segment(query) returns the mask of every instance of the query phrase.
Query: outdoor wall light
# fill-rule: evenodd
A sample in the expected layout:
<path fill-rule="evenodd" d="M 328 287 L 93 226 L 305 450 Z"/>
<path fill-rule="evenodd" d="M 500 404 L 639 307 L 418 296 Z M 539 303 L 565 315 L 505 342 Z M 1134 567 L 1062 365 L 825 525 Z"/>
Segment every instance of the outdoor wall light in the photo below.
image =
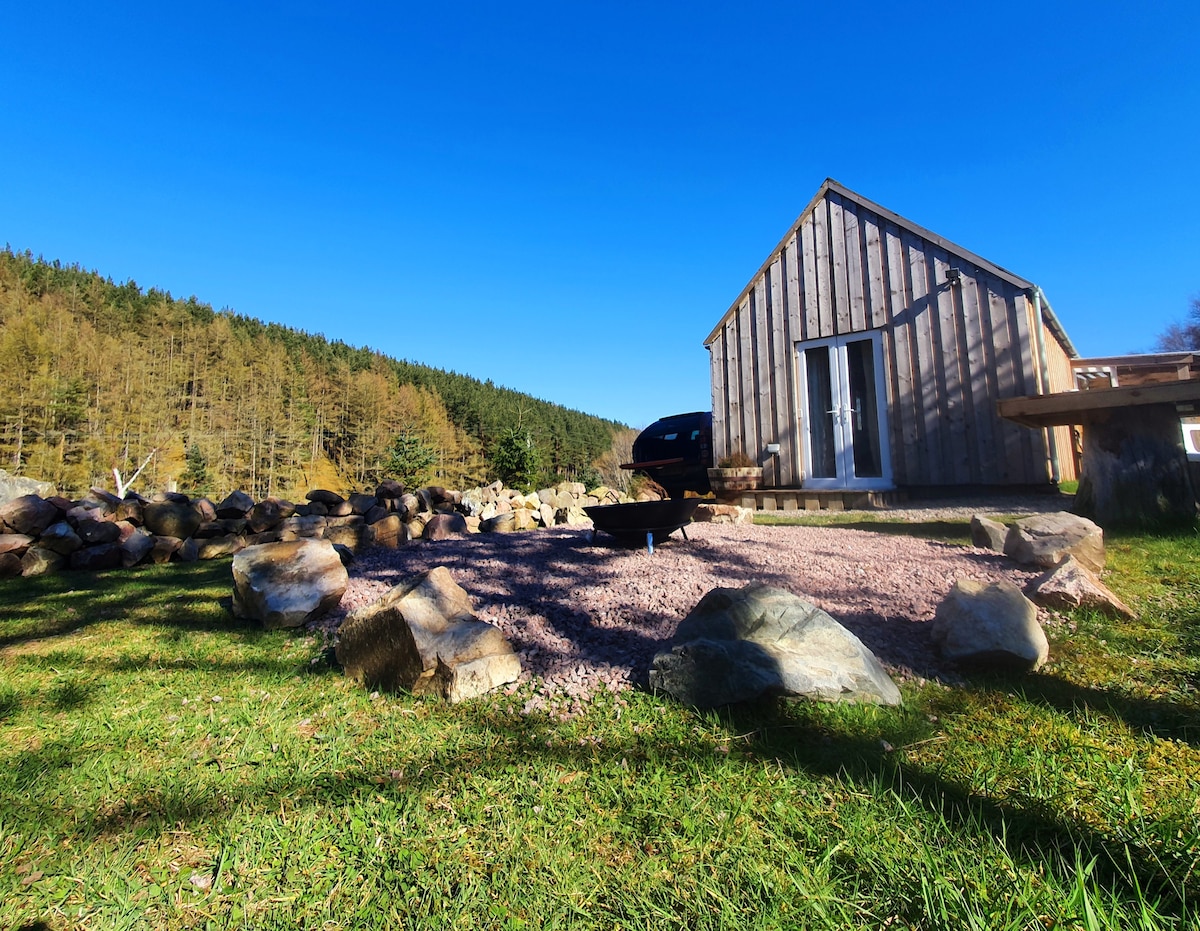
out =
<path fill-rule="evenodd" d="M 952 285 L 957 285 L 961 284 L 962 271 L 956 267 L 950 267 L 947 271 L 947 280 Z"/>
<path fill-rule="evenodd" d="M 771 443 L 773 444 L 768 444 L 765 448 L 766 453 L 769 455 L 778 455 L 781 449 L 780 444 L 776 443 Z"/>

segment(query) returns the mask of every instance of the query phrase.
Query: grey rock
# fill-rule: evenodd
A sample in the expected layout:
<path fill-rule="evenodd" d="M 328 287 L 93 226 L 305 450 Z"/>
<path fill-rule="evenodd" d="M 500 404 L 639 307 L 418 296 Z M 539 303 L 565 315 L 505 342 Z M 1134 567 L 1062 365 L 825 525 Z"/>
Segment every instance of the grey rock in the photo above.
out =
<path fill-rule="evenodd" d="M 23 572 L 22 558 L 15 553 L 9 552 L 4 553 L 0 553 L 0 578 L 11 578 L 20 577 Z"/>
<path fill-rule="evenodd" d="M 516 529 L 516 520 L 514 514 L 511 511 L 499 514 L 481 521 L 479 528 L 481 533 L 502 533 L 511 532 Z"/>
<path fill-rule="evenodd" d="M 235 490 L 219 503 L 216 508 L 217 519 L 239 519 L 244 518 L 254 506 L 255 502 L 251 496 L 240 490 Z"/>
<path fill-rule="evenodd" d="M 56 491 L 54 484 L 26 477 L 13 475 L 0 468 L 0 505 L 16 498 L 29 495 L 45 498 L 55 495 Z"/>
<path fill-rule="evenodd" d="M 1126 605 L 1102 582 L 1098 576 L 1073 557 L 1068 556 L 1064 561 L 1033 582 L 1030 587 L 1032 600 L 1046 607 L 1069 610 L 1079 608 L 1096 610 L 1111 617 L 1131 619 L 1135 616 L 1134 612 Z"/>
<path fill-rule="evenodd" d="M 1000 522 L 982 516 L 976 515 L 971 518 L 970 529 L 972 544 L 976 547 L 996 552 L 1003 553 L 1008 532 L 1008 527 Z"/>
<path fill-rule="evenodd" d="M 122 554 L 122 565 L 127 568 L 134 566 L 149 558 L 154 548 L 155 537 L 143 529 L 138 528 L 120 543 Z"/>
<path fill-rule="evenodd" d="M 1072 555 L 1088 568 L 1098 572 L 1103 570 L 1106 561 L 1103 531 L 1098 525 L 1086 518 L 1067 512 L 1058 512 L 1050 514 L 1035 515 L 1018 520 L 1008 529 L 1003 552 L 1019 563 L 1049 569 L 1059 564 L 1067 555 Z"/>
<path fill-rule="evenodd" d="M 310 491 L 306 495 L 306 499 L 313 502 L 317 502 L 332 507 L 344 503 L 345 499 L 341 495 L 331 491 L 322 489 L 315 489 Z"/>
<path fill-rule="evenodd" d="M 375 508 L 379 506 L 377 496 L 366 494 L 356 493 L 349 496 L 348 501 L 354 514 L 365 516 Z"/>
<path fill-rule="evenodd" d="M 65 521 L 59 521 L 48 526 L 38 539 L 38 545 L 43 548 L 51 550 L 61 555 L 68 555 L 82 546 L 82 541 L 71 526 Z"/>
<path fill-rule="evenodd" d="M 797 696 L 824 701 L 850 701 L 892 705 L 901 703 L 900 692 L 868 647 L 829 615 L 792 593 L 760 583 L 752 583 L 741 589 L 717 588 L 706 594 L 680 625 L 668 648 L 655 656 L 649 673 L 650 687 L 667 692 L 681 702 L 698 707 L 714 707 L 750 700 L 763 695 Z"/>
<path fill-rule="evenodd" d="M 198 559 L 205 560 L 220 558 L 234 555 L 247 547 L 244 537 L 234 534 L 211 538 L 197 541 L 198 547 Z"/>
<path fill-rule="evenodd" d="M 122 550 L 120 544 L 115 542 L 101 544 L 96 546 L 84 547 L 72 553 L 69 558 L 70 569 L 84 571 L 99 571 L 120 567 L 122 563 Z"/>
<path fill-rule="evenodd" d="M 275 529 L 281 522 L 295 513 L 295 507 L 291 503 L 279 498 L 271 496 L 255 504 L 246 516 L 248 528 L 253 533 L 259 533 Z"/>
<path fill-rule="evenodd" d="M 249 547 L 234 555 L 232 571 L 234 580 L 233 610 L 236 616 L 260 620 L 267 629 L 297 627 L 328 612 L 339 602 L 348 584 L 348 574 L 332 544 L 322 540 L 300 540 Z"/>
<path fill-rule="evenodd" d="M 85 546 L 90 545 L 118 542 L 121 534 L 120 529 L 115 522 L 91 519 L 79 520 L 75 531 Z"/>
<path fill-rule="evenodd" d="M 1040 668 L 1048 659 L 1048 642 L 1038 620 L 1036 607 L 1013 582 L 1001 581 L 987 585 L 968 579 L 960 579 L 936 610 L 930 635 L 945 657 L 968 664 L 1031 671 Z"/>

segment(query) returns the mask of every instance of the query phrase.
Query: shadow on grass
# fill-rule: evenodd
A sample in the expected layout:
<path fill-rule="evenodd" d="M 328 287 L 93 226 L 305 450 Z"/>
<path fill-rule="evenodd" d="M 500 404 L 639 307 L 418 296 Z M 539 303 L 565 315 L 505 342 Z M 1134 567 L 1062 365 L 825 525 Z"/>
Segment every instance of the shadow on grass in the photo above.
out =
<path fill-rule="evenodd" d="M 205 790 L 177 787 L 168 782 L 132 793 L 113 809 L 57 811 L 36 797 L 16 808 L 0 800 L 0 821 L 51 825 L 60 819 L 71 825 L 77 842 L 119 834 L 156 837 L 163 831 L 202 825 L 218 826 L 251 808 L 270 811 L 286 798 L 290 807 L 337 808 L 374 797 L 409 806 L 450 786 L 468 786 L 482 774 L 512 773 L 516 780 L 530 764 L 558 766 L 572 771 L 621 767 L 650 776 L 655 769 L 682 768 L 698 780 L 721 780 L 723 767 L 770 764 L 824 779 L 840 780 L 867 797 L 890 791 L 905 803 L 921 805 L 951 831 L 989 835 L 1035 874 L 1049 873 L 1071 889 L 1074 863 L 1097 860 L 1091 876 L 1098 886 L 1123 902 L 1153 901 L 1162 914 L 1184 920 L 1195 916 L 1200 882 L 1187 855 L 1102 833 L 1035 800 L 1017 806 L 976 795 L 955 781 L 901 761 L 881 745 L 877 734 L 849 733 L 809 707 L 762 702 L 705 716 L 725 730 L 738 752 L 714 758 L 713 744 L 692 738 L 659 740 L 633 735 L 596 745 L 586 741 L 546 741 L 548 720 L 537 716 L 519 717 L 483 710 L 472 713 L 471 729 L 488 738 L 460 757 L 442 749 L 405 760 L 404 776 L 388 779 L 385 761 L 313 772 L 243 769 L 236 782 Z M 16 779 L 45 780 L 46 774 L 77 763 L 63 746 L 48 744 L 17 759 Z M 905 744 L 928 736 L 929 726 L 922 716 L 897 714 L 887 734 Z M 867 887 L 884 881 L 843 850 L 844 869 L 859 874 Z M 1171 837 L 1175 825 L 1164 823 L 1157 827 Z"/>

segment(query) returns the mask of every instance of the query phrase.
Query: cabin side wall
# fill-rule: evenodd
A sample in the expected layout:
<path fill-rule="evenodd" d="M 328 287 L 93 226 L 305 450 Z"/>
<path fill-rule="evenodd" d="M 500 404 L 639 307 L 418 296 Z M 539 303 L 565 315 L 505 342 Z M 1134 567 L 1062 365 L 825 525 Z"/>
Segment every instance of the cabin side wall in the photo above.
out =
<path fill-rule="evenodd" d="M 774 487 L 798 487 L 804 480 L 795 343 L 807 340 L 875 330 L 882 334 L 893 477 L 897 486 L 994 485 L 1042 484 L 1051 480 L 1046 435 L 1000 419 L 996 412 L 997 399 L 1038 393 L 1038 356 L 1031 304 L 1022 289 L 833 191 L 826 192 L 772 256 L 711 338 L 715 454 L 718 458 L 740 448 L 764 463 L 764 483 Z M 1060 375 L 1062 346 L 1053 338 L 1046 340 L 1054 381 Z M 1069 438 L 1065 436 L 1059 459 L 1069 461 Z M 779 443 L 779 457 L 766 455 L 767 444 Z M 949 280 L 951 266 L 959 270 L 958 282 Z"/>

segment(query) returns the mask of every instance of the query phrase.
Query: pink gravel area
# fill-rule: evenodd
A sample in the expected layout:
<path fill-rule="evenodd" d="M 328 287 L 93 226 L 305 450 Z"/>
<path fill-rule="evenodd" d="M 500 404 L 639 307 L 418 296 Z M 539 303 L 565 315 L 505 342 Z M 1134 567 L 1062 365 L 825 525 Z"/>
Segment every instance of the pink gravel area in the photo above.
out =
<path fill-rule="evenodd" d="M 1035 575 L 994 552 L 895 535 L 831 527 L 694 524 L 648 552 L 643 548 L 626 548 L 602 533 L 593 540 L 590 530 L 561 528 L 520 533 L 477 535 L 436 542 L 415 542 L 394 550 L 378 548 L 360 554 L 350 567 L 350 584 L 337 610 L 312 626 L 332 636 L 347 611 L 375 600 L 404 578 L 444 565 L 474 600 L 478 617 L 502 629 L 520 656 L 524 675 L 509 691 L 531 683 L 529 709 L 574 712 L 600 690 L 618 692 L 643 683 L 653 655 L 667 644 L 679 623 L 708 590 L 762 582 L 791 591 L 822 608 L 858 636 L 898 680 L 926 678 L 959 681 L 954 669 L 941 661 L 931 643 L 929 629 L 936 607 L 959 577 L 989 582 L 1006 579 L 1022 585 Z"/>

